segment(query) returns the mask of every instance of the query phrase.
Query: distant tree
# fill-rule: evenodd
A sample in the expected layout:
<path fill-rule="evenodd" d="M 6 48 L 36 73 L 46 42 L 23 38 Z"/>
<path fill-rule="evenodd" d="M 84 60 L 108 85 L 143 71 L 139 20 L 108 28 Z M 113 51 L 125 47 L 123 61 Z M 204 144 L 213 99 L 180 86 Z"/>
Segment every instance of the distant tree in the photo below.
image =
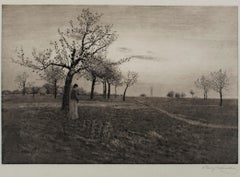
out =
<path fill-rule="evenodd" d="M 180 95 L 181 98 L 185 98 L 186 96 L 186 95 L 183 91 Z"/>
<path fill-rule="evenodd" d="M 105 98 L 106 100 L 107 96 L 107 83 L 105 78 L 102 79 L 103 89 L 103 94 L 102 92 L 103 98 Z"/>
<path fill-rule="evenodd" d="M 91 81 L 91 88 L 90 95 L 90 99 L 93 99 L 94 97 L 95 89 L 95 85 L 99 82 L 98 78 L 96 74 L 97 72 L 93 70 L 92 71 L 88 73 L 88 79 L 86 79 Z"/>
<path fill-rule="evenodd" d="M 170 91 L 167 93 L 167 97 L 172 98 L 174 97 L 175 93 L 174 91 Z"/>
<path fill-rule="evenodd" d="M 123 82 L 125 85 L 125 89 L 123 95 L 123 101 L 125 101 L 126 92 L 128 88 L 136 83 L 138 78 L 138 74 L 136 72 L 128 71 L 127 76 L 128 77 L 125 77 Z"/>
<path fill-rule="evenodd" d="M 64 87 L 58 87 L 58 92 L 61 96 L 63 93 Z"/>
<path fill-rule="evenodd" d="M 106 67 L 107 77 L 105 78 L 107 83 L 108 89 L 108 91 L 107 98 L 110 99 L 111 91 L 111 85 L 114 85 L 115 87 L 115 96 L 117 91 L 116 89 L 118 85 L 119 87 L 122 83 L 121 82 L 122 77 L 121 79 L 121 74 L 118 70 L 116 66 L 110 65 L 112 66 L 108 66 Z"/>
<path fill-rule="evenodd" d="M 38 95 L 40 88 L 38 87 L 33 86 L 32 89 L 32 94 L 33 98 L 37 93 Z"/>
<path fill-rule="evenodd" d="M 44 87 L 40 87 L 38 93 L 41 95 L 46 95 L 47 91 L 48 90 Z"/>
<path fill-rule="evenodd" d="M 94 59 L 96 60 L 91 60 L 91 63 L 89 63 L 88 67 L 84 73 L 83 71 L 83 75 L 87 80 L 91 81 L 91 88 L 90 95 L 90 99 L 93 99 L 94 97 L 94 92 L 96 83 L 100 82 L 100 79 L 99 79 L 102 75 L 105 66 L 104 65 L 104 61 L 102 60 L 104 60 L 101 56 L 97 56 L 99 57 Z"/>
<path fill-rule="evenodd" d="M 213 72 L 210 74 L 211 80 L 210 79 L 211 83 L 211 88 L 218 93 L 219 93 L 220 98 L 219 105 L 222 106 L 223 99 L 222 101 L 223 95 L 223 90 L 226 90 L 229 85 L 229 79 L 225 70 L 224 73 L 221 68 L 219 71 Z"/>
<path fill-rule="evenodd" d="M 32 87 L 29 85 L 28 85 L 25 90 L 26 90 L 26 94 L 32 94 Z"/>
<path fill-rule="evenodd" d="M 35 82 L 30 82 L 29 84 L 28 82 L 28 86 L 29 90 L 33 97 L 35 97 L 35 93 L 36 95 L 39 91 L 40 89 L 40 87 L 35 86 Z"/>
<path fill-rule="evenodd" d="M 116 94 L 116 89 L 117 87 L 122 85 L 122 76 L 120 71 L 118 67 L 121 64 L 129 61 L 132 58 L 125 58 L 115 62 L 113 62 L 109 60 L 103 60 L 101 64 L 98 64 L 98 77 L 101 81 L 103 85 L 103 96 L 106 100 L 107 97 L 109 100 L 111 93 L 111 86 L 114 85 L 115 87 L 115 96 Z"/>
<path fill-rule="evenodd" d="M 175 98 L 180 98 L 181 96 L 181 94 L 179 93 L 175 93 Z"/>
<path fill-rule="evenodd" d="M 45 69 L 43 73 L 40 74 L 40 76 L 50 84 L 52 85 L 53 92 L 52 92 L 54 96 L 55 99 L 57 96 L 58 87 L 58 83 L 65 78 L 65 73 L 63 69 L 59 67 L 55 66 L 54 67 L 53 65 Z"/>
<path fill-rule="evenodd" d="M 2 90 L 2 95 L 7 95 L 13 93 L 9 90 Z"/>
<path fill-rule="evenodd" d="M 144 94 L 140 94 L 140 97 L 146 97 L 146 94 L 142 93 Z"/>
<path fill-rule="evenodd" d="M 118 65 L 119 65 L 130 60 L 130 58 L 126 58 L 116 61 L 118 62 L 113 62 L 109 60 L 106 59 L 106 56 L 99 56 L 92 60 L 91 64 L 90 61 L 88 67 L 86 70 L 83 75 L 88 80 L 92 82 L 91 86 L 90 99 L 93 99 L 94 95 L 94 92 L 95 84 L 101 82 L 103 83 L 103 95 L 105 99 L 107 95 L 108 97 L 110 97 L 110 93 L 111 85 L 113 85 L 118 78 L 118 68 L 117 70 Z M 108 85 L 108 90 L 107 88 Z M 108 96 L 107 94 L 108 91 Z"/>
<path fill-rule="evenodd" d="M 19 87 L 19 89 L 23 90 L 22 91 L 22 95 L 25 95 L 26 93 L 26 88 L 27 80 L 29 76 L 26 72 L 23 72 L 23 73 L 16 76 L 15 81 L 15 83 L 16 81 Z"/>
<path fill-rule="evenodd" d="M 114 86 L 115 93 L 114 94 L 116 99 L 117 95 L 117 87 L 124 85 L 123 84 L 123 79 L 122 81 L 123 77 L 121 71 L 117 70 L 116 71 L 114 75 L 114 78 L 112 82 L 113 87 Z"/>
<path fill-rule="evenodd" d="M 210 80 L 205 77 L 206 76 L 202 76 L 196 80 L 195 83 L 196 87 L 202 90 L 203 90 L 204 96 L 204 100 L 207 100 L 208 96 L 208 92 L 211 87 L 211 85 Z"/>
<path fill-rule="evenodd" d="M 13 90 L 12 93 L 13 94 L 21 94 L 23 92 L 21 90 L 15 89 L 17 90 Z"/>
<path fill-rule="evenodd" d="M 49 83 L 47 83 L 42 86 L 43 87 L 46 89 L 46 94 L 53 94 L 54 93 L 53 90 L 53 85 Z"/>
<path fill-rule="evenodd" d="M 192 99 L 195 93 L 193 90 L 189 90 L 191 91 L 189 92 L 192 96 Z"/>

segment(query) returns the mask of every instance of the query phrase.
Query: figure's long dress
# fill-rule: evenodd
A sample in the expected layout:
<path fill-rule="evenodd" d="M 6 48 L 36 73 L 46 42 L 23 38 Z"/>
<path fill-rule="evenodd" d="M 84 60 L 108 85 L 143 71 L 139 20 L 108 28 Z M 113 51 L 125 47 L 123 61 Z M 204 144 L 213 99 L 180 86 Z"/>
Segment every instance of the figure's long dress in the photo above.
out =
<path fill-rule="evenodd" d="M 70 107 L 69 111 L 70 119 L 78 119 L 79 118 L 78 111 L 78 104 L 76 100 L 72 99 L 70 101 Z"/>

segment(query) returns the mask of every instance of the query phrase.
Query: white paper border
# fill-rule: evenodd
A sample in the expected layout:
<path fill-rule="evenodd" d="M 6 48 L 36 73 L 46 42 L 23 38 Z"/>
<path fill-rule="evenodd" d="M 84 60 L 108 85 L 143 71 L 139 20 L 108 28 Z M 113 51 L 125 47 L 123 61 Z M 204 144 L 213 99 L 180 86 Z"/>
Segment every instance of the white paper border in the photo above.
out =
<path fill-rule="evenodd" d="M 169 165 L 164 164 L 154 165 L 149 164 L 147 165 L 84 165 L 78 164 L 80 165 L 0 165 L 0 177 L 76 177 L 139 177 L 171 177 L 175 176 L 192 177 L 206 177 L 210 176 L 223 177 L 230 176 L 235 177 L 240 176 L 240 166 L 239 165 Z M 14 5 L 29 4 L 36 5 L 40 4 L 73 5 L 142 5 L 153 5 L 176 6 L 238 6 L 238 0 L 114 0 L 74 0 L 37 0 L 1 0 L 1 4 L 10 4 Z M 0 22 L 2 23 L 2 12 Z M 2 27 L 1 29 L 1 40 L 2 38 Z M 238 76 L 238 85 L 240 80 Z M 240 66 L 238 61 L 238 63 L 238 69 Z M 2 46 L 0 50 L 1 55 Z M 2 11 L 2 5 L 1 7 L 1 13 Z M 239 40 L 239 34 L 238 36 L 238 42 Z M 239 49 L 238 51 L 238 57 L 239 55 Z M 238 95 L 240 94 L 239 90 Z"/>

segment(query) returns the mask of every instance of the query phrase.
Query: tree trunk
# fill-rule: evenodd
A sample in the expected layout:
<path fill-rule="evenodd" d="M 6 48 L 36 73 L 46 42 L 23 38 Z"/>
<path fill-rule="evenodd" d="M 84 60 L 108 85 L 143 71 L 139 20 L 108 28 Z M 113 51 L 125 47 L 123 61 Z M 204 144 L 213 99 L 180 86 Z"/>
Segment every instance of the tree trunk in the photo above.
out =
<path fill-rule="evenodd" d="M 104 81 L 102 82 L 103 86 L 103 90 L 102 95 L 104 99 Z"/>
<path fill-rule="evenodd" d="M 204 100 L 207 100 L 207 93 L 208 92 L 204 91 Z"/>
<path fill-rule="evenodd" d="M 32 89 L 32 95 L 34 98 L 35 95 L 35 91 L 33 87 Z"/>
<path fill-rule="evenodd" d="M 108 93 L 107 98 L 110 99 L 111 89 L 111 84 L 110 83 L 106 83 L 108 84 Z"/>
<path fill-rule="evenodd" d="M 220 99 L 219 106 L 222 106 L 222 90 L 220 90 L 219 95 L 220 95 Z"/>
<path fill-rule="evenodd" d="M 123 101 L 125 101 L 126 92 L 128 87 L 127 85 L 124 91 L 123 97 Z"/>
<path fill-rule="evenodd" d="M 106 91 L 107 93 L 106 86 L 106 81 L 104 79 L 103 84 L 103 98 L 107 99 L 106 98 Z"/>
<path fill-rule="evenodd" d="M 62 99 L 62 110 L 68 112 L 69 112 L 69 107 L 70 95 L 72 80 L 74 75 L 73 75 L 70 70 L 67 75 L 65 80 L 64 91 Z"/>
<path fill-rule="evenodd" d="M 117 96 L 117 86 L 115 84 L 115 99 Z"/>
<path fill-rule="evenodd" d="M 57 80 L 55 80 L 54 83 L 54 97 L 56 100 L 57 94 Z"/>
<path fill-rule="evenodd" d="M 91 89 L 90 99 L 93 99 L 94 95 L 94 91 L 96 79 L 96 77 L 93 77 Z"/>
<path fill-rule="evenodd" d="M 25 95 L 26 91 L 26 84 L 27 83 L 23 82 L 23 86 L 22 95 Z"/>

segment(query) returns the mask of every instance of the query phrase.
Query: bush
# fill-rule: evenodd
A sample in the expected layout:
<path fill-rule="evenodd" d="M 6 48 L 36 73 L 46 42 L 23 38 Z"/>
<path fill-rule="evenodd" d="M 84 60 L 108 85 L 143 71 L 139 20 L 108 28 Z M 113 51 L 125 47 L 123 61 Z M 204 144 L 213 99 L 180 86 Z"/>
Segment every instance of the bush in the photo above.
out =
<path fill-rule="evenodd" d="M 171 91 L 167 93 L 167 97 L 173 98 L 174 96 L 174 91 Z"/>
<path fill-rule="evenodd" d="M 146 94 L 140 94 L 140 97 L 146 97 Z"/>
<path fill-rule="evenodd" d="M 182 92 L 180 95 L 181 98 L 185 98 L 186 96 L 186 94 Z"/>
<path fill-rule="evenodd" d="M 12 90 L 12 94 L 22 94 L 22 91 L 18 90 L 14 90 L 13 92 Z"/>
<path fill-rule="evenodd" d="M 179 93 L 175 93 L 175 98 L 180 98 L 181 96 L 181 94 Z"/>
<path fill-rule="evenodd" d="M 3 90 L 2 93 L 2 95 L 6 95 L 11 94 L 11 91 L 7 90 Z"/>

